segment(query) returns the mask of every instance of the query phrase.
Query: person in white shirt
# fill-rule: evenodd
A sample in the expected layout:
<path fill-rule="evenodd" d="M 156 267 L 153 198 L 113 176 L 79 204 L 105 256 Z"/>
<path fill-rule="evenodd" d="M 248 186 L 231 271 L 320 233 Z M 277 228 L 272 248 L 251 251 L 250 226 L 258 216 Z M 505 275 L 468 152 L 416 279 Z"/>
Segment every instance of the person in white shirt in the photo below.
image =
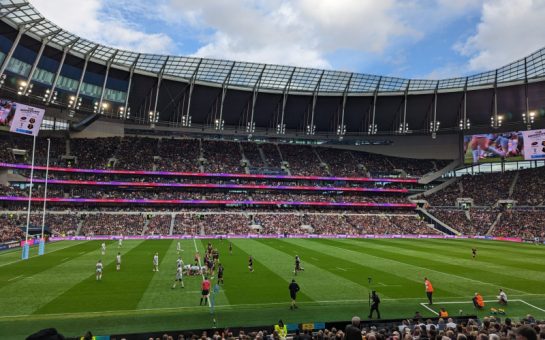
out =
<path fill-rule="evenodd" d="M 448 328 L 456 329 L 457 328 L 457 324 L 455 323 L 454 322 L 452 318 L 449 318 L 447 323 L 446 326 Z"/>
<path fill-rule="evenodd" d="M 501 289 L 499 289 L 499 295 L 497 296 L 499 304 L 506 305 L 508 301 L 506 293 Z"/>
<path fill-rule="evenodd" d="M 121 255 L 119 251 L 116 257 L 116 270 L 119 271 L 120 271 L 121 261 Z"/>
<path fill-rule="evenodd" d="M 102 255 L 105 255 L 106 249 L 106 244 L 103 242 L 101 245 L 101 251 Z"/>
<path fill-rule="evenodd" d="M 118 241 L 118 248 L 121 248 L 122 247 L 123 237 L 122 235 L 121 235 Z"/>
<path fill-rule="evenodd" d="M 98 260 L 97 264 L 96 265 L 96 280 L 99 281 L 100 281 L 102 277 L 103 265 L 101 260 Z"/>
<path fill-rule="evenodd" d="M 154 272 L 158 272 L 159 270 L 159 258 L 158 253 L 155 253 L 154 257 L 153 258 L 153 270 Z"/>

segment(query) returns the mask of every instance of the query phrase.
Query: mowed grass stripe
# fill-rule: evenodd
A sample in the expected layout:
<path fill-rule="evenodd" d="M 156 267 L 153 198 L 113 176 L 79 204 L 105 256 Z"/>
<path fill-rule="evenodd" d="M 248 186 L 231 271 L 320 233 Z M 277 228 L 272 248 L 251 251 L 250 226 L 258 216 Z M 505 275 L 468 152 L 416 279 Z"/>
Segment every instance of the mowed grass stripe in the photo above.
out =
<path fill-rule="evenodd" d="M 314 301 L 327 300 L 343 300 L 347 298 L 347 292 L 351 292 L 355 296 L 367 296 L 367 289 L 359 284 L 338 275 L 341 272 L 331 272 L 324 269 L 322 265 L 318 266 L 303 259 L 310 257 L 303 250 L 298 254 L 303 260 L 302 266 L 306 270 L 295 276 L 294 274 L 295 254 L 285 250 L 291 247 L 290 245 L 284 244 L 278 240 L 251 240 L 242 243 L 245 250 L 259 259 L 279 276 L 285 280 L 285 287 L 280 287 L 287 293 L 287 286 L 292 279 L 296 279 L 302 291 Z"/>
<path fill-rule="evenodd" d="M 0 308 L 0 316 L 13 315 L 27 315 L 33 313 L 39 308 L 65 292 L 73 286 L 85 279 L 89 274 L 88 264 L 92 263 L 90 270 L 94 271 L 94 264 L 100 253 L 100 242 L 88 242 L 83 244 L 56 252 L 39 258 L 40 262 L 46 268 L 36 267 L 26 267 L 27 271 L 24 277 L 1 287 L 0 290 L 0 306 L 9 306 L 9 308 Z M 70 261 L 60 261 L 66 257 L 65 251 L 76 254 Z M 32 263 L 27 261 L 17 264 L 24 267 Z"/>
<path fill-rule="evenodd" d="M 18 248 L 14 250 L 9 250 L 5 252 L 0 252 L 0 268 L 3 270 L 9 270 L 7 266 L 11 266 L 24 261 L 21 259 L 22 253 L 22 248 Z M 45 249 L 45 255 L 49 255 L 64 249 L 70 248 L 88 242 L 86 241 L 74 241 L 72 242 L 60 242 L 50 243 L 46 244 Z M 43 256 L 38 256 L 38 246 L 32 246 L 29 251 L 29 259 L 23 262 L 27 262 L 33 261 L 39 258 L 43 258 Z"/>
<path fill-rule="evenodd" d="M 96 250 L 96 246 L 87 242 L 75 244 L 71 244 L 67 242 L 63 245 L 58 245 L 58 250 L 47 252 L 42 256 L 29 258 L 28 260 L 15 262 L 1 267 L 0 274 L 0 287 L 14 281 L 9 281 L 16 277 L 34 276 L 38 274 L 58 265 L 64 258 L 75 258 L 91 251 Z"/>
<path fill-rule="evenodd" d="M 141 297 L 147 288 L 154 274 L 152 260 L 155 253 L 164 254 L 170 245 L 171 240 L 157 240 L 153 242 L 140 241 L 124 242 L 123 247 L 120 251 L 122 255 L 122 270 L 116 273 L 115 258 L 118 251 L 117 247 L 112 247 L 107 252 L 106 256 L 96 257 L 94 261 L 86 264 L 85 268 L 87 275 L 83 280 L 49 303 L 38 310 L 37 313 L 55 313 L 101 311 L 131 309 L 135 309 Z M 102 281 L 96 281 L 94 268 L 96 262 L 100 257 L 104 261 L 104 268 Z"/>
<path fill-rule="evenodd" d="M 515 257 L 503 258 L 501 262 L 498 261 L 498 252 L 478 248 L 476 259 L 473 259 L 471 253 L 471 247 L 454 247 L 437 244 L 431 244 L 421 240 L 413 240 L 412 242 L 407 240 L 392 240 L 389 243 L 392 247 L 432 254 L 437 257 L 448 261 L 455 257 L 457 263 L 472 267 L 479 266 L 479 269 L 485 268 L 489 271 L 503 273 L 508 272 L 513 276 L 532 280 L 537 279 L 541 281 L 545 281 L 545 251 L 541 257 L 533 262 L 526 261 L 526 257 L 519 256 Z"/>
<path fill-rule="evenodd" d="M 523 286 L 518 278 L 515 281 L 509 273 L 504 274 L 488 271 L 486 267 L 478 268 L 474 266 L 465 266 L 456 264 L 456 260 L 452 258 L 442 261 L 437 257 L 425 252 L 418 252 L 416 254 L 391 246 L 391 244 L 382 240 L 374 240 L 371 242 L 364 242 L 364 240 L 350 240 L 349 242 L 364 244 L 367 251 L 373 251 L 382 257 L 430 270 L 428 276 L 432 276 L 433 271 L 447 274 L 458 279 L 466 279 L 482 285 L 494 286 L 496 291 L 498 287 L 508 288 L 513 293 L 542 293 L 541 284 L 535 280 L 525 280 Z M 487 287 L 488 292 L 492 287 Z"/>
<path fill-rule="evenodd" d="M 316 265 L 332 270 L 337 267 L 342 268 L 350 268 L 345 271 L 337 270 L 334 272 L 338 275 L 355 282 L 365 287 L 369 285 L 371 290 L 380 288 L 381 296 L 385 298 L 397 298 L 411 296 L 418 296 L 418 291 L 422 291 L 423 284 L 418 280 L 412 280 L 410 275 L 408 276 L 398 274 L 404 274 L 404 270 L 395 265 L 390 263 L 380 264 L 374 257 L 370 257 L 347 248 L 344 242 L 328 243 L 329 240 L 293 239 L 287 239 L 281 242 L 286 243 L 287 248 L 294 249 L 298 252 L 305 253 L 305 257 L 301 259 L 305 263 L 310 262 Z M 370 286 L 367 278 L 372 278 Z M 359 296 L 367 296 L 367 293 Z"/>
<path fill-rule="evenodd" d="M 241 240 L 237 239 L 232 241 L 233 245 L 233 255 L 221 255 L 220 260 L 224 263 L 225 269 L 225 284 L 223 288 L 230 303 L 237 304 L 276 303 L 286 301 L 286 309 L 289 304 L 290 299 L 289 297 L 288 282 L 273 271 L 269 267 L 268 261 L 257 253 L 252 253 L 246 252 L 246 244 L 251 243 L 251 240 Z M 248 271 L 248 261 L 250 254 L 254 257 L 254 272 Z M 311 301 L 312 299 L 303 291 L 298 296 L 298 300 L 303 301 Z M 221 248 L 225 249 L 225 245 Z"/>
<path fill-rule="evenodd" d="M 497 252 L 512 253 L 513 255 L 531 258 L 536 257 L 541 257 L 544 250 L 543 245 L 539 245 L 522 243 L 505 241 L 479 240 L 480 239 L 427 239 L 432 244 L 445 244 L 460 247 L 469 248 L 474 247 L 482 249 L 487 249 L 493 252 Z"/>
<path fill-rule="evenodd" d="M 337 240 L 323 239 L 319 240 L 309 240 L 314 248 L 321 252 L 328 253 L 332 252 L 335 247 L 343 250 L 334 254 L 341 260 L 357 263 L 368 263 L 371 267 L 376 269 L 378 273 L 382 272 L 392 273 L 404 280 L 408 280 L 412 283 L 397 280 L 400 286 L 390 286 L 391 281 L 383 282 L 384 286 L 380 285 L 379 280 L 375 278 L 377 274 L 372 275 L 373 281 L 373 287 L 387 292 L 393 298 L 424 297 L 424 276 L 433 277 L 434 287 L 436 296 L 447 297 L 460 296 L 458 297 L 467 296 L 468 281 L 460 283 L 461 279 L 453 280 L 453 277 L 441 272 L 431 271 L 421 267 L 387 258 L 381 256 L 380 252 L 349 240 Z"/>

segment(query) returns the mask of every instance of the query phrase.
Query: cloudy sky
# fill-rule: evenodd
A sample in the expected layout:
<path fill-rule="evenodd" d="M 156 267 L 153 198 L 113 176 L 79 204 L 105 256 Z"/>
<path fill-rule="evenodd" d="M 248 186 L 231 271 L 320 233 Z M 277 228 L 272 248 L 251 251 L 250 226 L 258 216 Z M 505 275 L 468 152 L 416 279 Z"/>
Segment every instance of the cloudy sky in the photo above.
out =
<path fill-rule="evenodd" d="M 48 18 L 60 26 L 85 38 L 116 47 L 144 52 L 218 58 L 313 67 L 415 78 L 439 78 L 465 75 L 495 68 L 525 56 L 545 46 L 545 30 L 541 27 L 545 15 L 545 0 L 77 0 L 30 0 L 32 4 Z"/>

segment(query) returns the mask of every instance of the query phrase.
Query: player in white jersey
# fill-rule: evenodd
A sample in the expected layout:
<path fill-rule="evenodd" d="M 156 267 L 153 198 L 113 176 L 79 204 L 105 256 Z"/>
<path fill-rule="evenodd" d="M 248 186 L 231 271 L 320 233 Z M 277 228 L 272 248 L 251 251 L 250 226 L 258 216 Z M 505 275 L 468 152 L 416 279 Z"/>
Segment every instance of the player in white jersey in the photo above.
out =
<path fill-rule="evenodd" d="M 97 264 L 96 265 L 96 280 L 98 281 L 102 279 L 102 277 L 103 265 L 101 260 L 98 260 Z"/>
<path fill-rule="evenodd" d="M 181 251 L 182 253 L 183 249 L 181 247 L 180 241 L 178 241 L 177 244 L 176 251 L 177 249 L 177 254 L 180 254 Z"/>
<path fill-rule="evenodd" d="M 154 257 L 153 258 L 153 270 L 154 272 L 158 272 L 159 270 L 159 258 L 158 253 L 155 253 Z"/>
<path fill-rule="evenodd" d="M 118 248 L 121 248 L 122 246 L 123 241 L 123 237 L 121 234 L 120 237 L 118 241 Z"/>
<path fill-rule="evenodd" d="M 106 249 L 106 244 L 103 242 L 101 245 L 101 251 L 102 255 L 105 255 Z"/>
<path fill-rule="evenodd" d="M 121 255 L 119 251 L 116 257 L 116 270 L 119 271 L 120 271 L 121 261 Z"/>
<path fill-rule="evenodd" d="M 177 261 L 176 259 L 176 266 L 179 267 L 183 267 L 184 265 L 184 263 L 181 257 L 178 257 Z"/>
<path fill-rule="evenodd" d="M 173 289 L 177 287 L 176 286 L 177 282 L 180 282 L 183 289 L 184 287 L 185 289 L 183 278 L 183 268 L 182 266 L 178 266 L 176 271 L 176 275 L 174 283 L 172 287 Z"/>

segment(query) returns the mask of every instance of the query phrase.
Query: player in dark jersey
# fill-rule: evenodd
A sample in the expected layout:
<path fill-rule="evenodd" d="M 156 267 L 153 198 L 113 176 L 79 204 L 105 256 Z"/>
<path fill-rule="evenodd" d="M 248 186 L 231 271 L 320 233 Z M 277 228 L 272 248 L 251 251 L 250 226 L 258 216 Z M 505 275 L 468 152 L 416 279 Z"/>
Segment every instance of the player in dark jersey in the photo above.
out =
<path fill-rule="evenodd" d="M 224 282 L 223 278 L 224 274 L 224 268 L 221 263 L 218 266 L 218 271 L 217 275 L 218 279 L 218 284 L 223 284 Z"/>
<path fill-rule="evenodd" d="M 254 271 L 253 264 L 253 259 L 251 255 L 249 258 L 248 267 L 251 273 L 252 272 Z"/>
<path fill-rule="evenodd" d="M 296 283 L 294 279 L 293 279 L 288 288 L 289 288 L 291 301 L 290 309 L 292 310 L 298 308 L 296 304 L 296 296 L 300 289 L 299 285 Z"/>
<path fill-rule="evenodd" d="M 477 255 L 477 248 L 472 248 L 472 258 L 475 259 Z"/>
<path fill-rule="evenodd" d="M 232 254 L 233 247 L 232 246 L 232 242 L 229 242 L 229 253 Z"/>

